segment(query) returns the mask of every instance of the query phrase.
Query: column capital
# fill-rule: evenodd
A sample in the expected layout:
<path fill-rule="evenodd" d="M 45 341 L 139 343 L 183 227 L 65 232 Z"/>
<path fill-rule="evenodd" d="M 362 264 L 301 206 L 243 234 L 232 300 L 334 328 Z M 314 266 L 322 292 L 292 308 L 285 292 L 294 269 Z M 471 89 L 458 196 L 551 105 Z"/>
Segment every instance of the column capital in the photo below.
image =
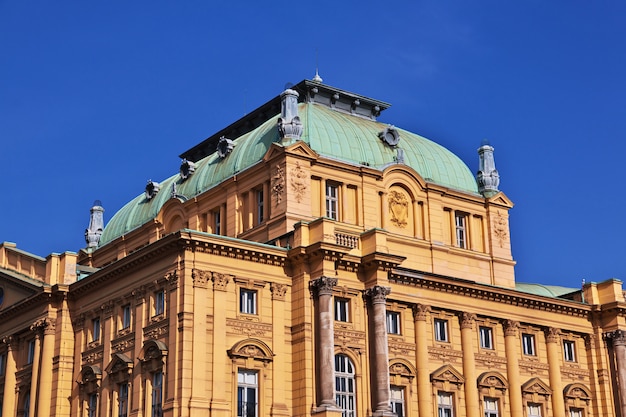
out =
<path fill-rule="evenodd" d="M 385 287 L 376 285 L 376 286 L 366 289 L 364 293 L 365 298 L 369 300 L 373 304 L 385 304 L 387 296 L 391 293 L 391 287 Z"/>
<path fill-rule="evenodd" d="M 204 288 L 204 289 L 208 288 L 208 283 L 210 279 L 211 281 L 212 276 L 211 272 L 199 270 L 200 269 L 192 269 L 192 273 L 193 287 L 196 288 Z"/>
<path fill-rule="evenodd" d="M 477 317 L 476 314 L 467 312 L 463 312 L 459 315 L 460 325 L 461 329 L 472 329 L 474 326 L 475 321 Z"/>
<path fill-rule="evenodd" d="M 626 346 L 626 331 L 618 329 L 614 331 L 610 332 L 604 334 L 606 340 L 614 345 L 612 346 Z"/>
<path fill-rule="evenodd" d="M 310 289 L 315 296 L 328 295 L 332 295 L 332 291 L 333 287 L 337 285 L 339 279 L 328 277 L 323 276 L 319 278 L 311 281 L 310 280 L 309 287 Z"/>
<path fill-rule="evenodd" d="M 505 336 L 517 336 L 520 325 L 520 323 L 519 322 L 514 320 L 507 319 L 502 321 L 505 333 Z"/>
<path fill-rule="evenodd" d="M 549 343 L 560 343 L 561 333 L 559 329 L 554 327 L 550 327 L 546 329 L 545 330 L 546 342 Z"/>
<path fill-rule="evenodd" d="M 9 351 L 13 350 L 17 347 L 18 341 L 16 337 L 12 336 L 7 336 L 3 338 L 2 339 L 2 343 L 6 345 Z"/>
<path fill-rule="evenodd" d="M 55 328 L 55 322 L 47 317 L 36 321 L 30 326 L 30 330 L 34 332 L 37 337 L 43 334 L 54 334 Z"/>
<path fill-rule="evenodd" d="M 272 300 L 277 300 L 284 301 L 285 297 L 288 287 L 286 284 L 270 283 L 270 289 L 272 297 Z"/>
<path fill-rule="evenodd" d="M 426 321 L 428 316 L 431 310 L 430 306 L 425 305 L 421 304 L 417 304 L 412 307 L 415 322 L 416 321 Z"/>
<path fill-rule="evenodd" d="M 231 275 L 213 272 L 212 275 L 213 285 L 214 291 L 220 291 L 224 292 L 226 291 L 226 287 L 229 281 L 234 277 Z"/>

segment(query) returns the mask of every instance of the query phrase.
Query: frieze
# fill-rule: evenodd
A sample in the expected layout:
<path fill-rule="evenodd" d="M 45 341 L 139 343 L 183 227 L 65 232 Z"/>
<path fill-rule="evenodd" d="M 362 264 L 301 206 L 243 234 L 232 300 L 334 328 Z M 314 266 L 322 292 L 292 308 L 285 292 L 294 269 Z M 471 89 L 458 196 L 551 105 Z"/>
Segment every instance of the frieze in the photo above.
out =
<path fill-rule="evenodd" d="M 589 369 L 581 369 L 580 367 L 572 365 L 568 365 L 570 366 L 565 366 L 561 367 L 561 374 L 568 377 L 573 380 L 577 379 L 580 380 L 588 380 L 591 375 Z"/>
<path fill-rule="evenodd" d="M 285 178 L 284 169 L 279 165 L 277 165 L 273 176 L 272 175 L 272 180 L 271 189 L 275 199 L 277 205 L 281 203 L 283 197 L 285 185 Z"/>
<path fill-rule="evenodd" d="M 389 347 L 389 353 L 392 354 L 403 355 L 407 355 L 411 354 L 416 351 L 414 350 L 416 349 L 414 344 L 408 343 L 392 342 L 390 341 L 388 345 Z"/>
<path fill-rule="evenodd" d="M 124 352 L 133 348 L 135 344 L 135 334 L 131 333 L 122 337 L 112 340 L 111 344 L 111 348 L 114 353 Z"/>
<path fill-rule="evenodd" d="M 273 326 L 270 324 L 246 321 L 235 319 L 227 319 L 226 323 L 230 334 L 243 335 L 250 337 L 263 337 L 271 335 L 272 330 Z"/>
<path fill-rule="evenodd" d="M 365 342 L 365 334 L 364 332 L 345 329 L 335 329 L 334 333 L 335 343 L 345 347 L 346 346 L 355 346 L 359 347 L 364 346 Z"/>
<path fill-rule="evenodd" d="M 459 362 L 462 358 L 462 351 L 458 351 L 447 348 L 441 347 L 429 347 L 428 350 L 429 357 L 434 360 L 438 360 L 447 363 L 455 363 Z"/>
<path fill-rule="evenodd" d="M 97 362 L 101 362 L 103 358 L 103 348 L 104 347 L 100 346 L 99 347 L 91 349 L 88 350 L 82 353 L 82 359 L 83 363 L 90 364 L 96 363 Z"/>
<path fill-rule="evenodd" d="M 169 325 L 169 321 L 164 319 L 158 322 L 154 322 L 143 329 L 144 335 L 144 339 L 158 339 L 163 336 L 168 334 Z"/>
<path fill-rule="evenodd" d="M 546 363 L 542 363 L 538 361 L 523 360 L 519 361 L 519 370 L 523 370 L 533 375 L 538 375 L 547 376 L 549 371 L 549 365 Z"/>
<path fill-rule="evenodd" d="M 292 190 L 294 193 L 295 198 L 298 203 L 302 202 L 304 195 L 307 189 L 307 184 L 308 180 L 306 172 L 302 168 L 299 163 L 299 161 L 296 161 L 296 166 L 290 170 L 290 181 Z"/>
<path fill-rule="evenodd" d="M 506 367 L 506 358 L 497 356 L 494 354 L 475 354 L 475 361 L 483 365 L 488 368 L 493 369 L 501 369 Z"/>

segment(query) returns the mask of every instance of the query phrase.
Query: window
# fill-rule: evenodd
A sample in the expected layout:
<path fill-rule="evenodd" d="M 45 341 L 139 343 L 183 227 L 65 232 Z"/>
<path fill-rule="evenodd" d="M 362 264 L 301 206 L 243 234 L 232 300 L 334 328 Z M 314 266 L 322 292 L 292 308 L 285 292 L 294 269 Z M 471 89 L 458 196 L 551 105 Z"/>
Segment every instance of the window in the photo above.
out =
<path fill-rule="evenodd" d="M 434 322 L 435 340 L 441 342 L 447 342 L 449 341 L 448 337 L 447 320 L 439 319 L 435 319 Z"/>
<path fill-rule="evenodd" d="M 214 231 L 213 229 L 214 234 L 221 235 L 221 213 L 219 208 L 213 211 L 214 227 Z"/>
<path fill-rule="evenodd" d="M 497 417 L 499 416 L 498 411 L 498 400 L 494 398 L 485 398 L 484 401 L 484 417 Z"/>
<path fill-rule="evenodd" d="M 264 219 L 264 198 L 263 191 L 264 190 L 260 189 L 256 191 L 256 210 L 257 224 L 263 223 Z"/>
<path fill-rule="evenodd" d="M 575 347 L 575 341 L 565 340 L 563 342 L 564 357 L 565 361 L 570 362 L 576 362 Z"/>
<path fill-rule="evenodd" d="M 349 300 L 342 298 L 335 298 L 335 321 L 349 322 Z"/>
<path fill-rule="evenodd" d="M 92 341 L 99 341 L 101 336 L 101 329 L 100 318 L 94 318 L 92 321 Z"/>
<path fill-rule="evenodd" d="M 118 417 L 128 417 L 128 407 L 129 383 L 123 383 L 119 385 L 118 400 Z"/>
<path fill-rule="evenodd" d="M 32 364 L 34 360 L 35 352 L 35 340 L 33 339 L 28 342 L 27 360 L 27 364 Z"/>
<path fill-rule="evenodd" d="M 87 416 L 90 417 L 96 417 L 97 413 L 97 394 L 95 393 L 91 393 L 88 398 L 87 411 Z"/>
<path fill-rule="evenodd" d="M 536 355 L 535 350 L 535 342 L 534 335 L 524 333 L 522 336 L 523 354 L 526 355 L 534 356 Z"/>
<path fill-rule="evenodd" d="M 399 417 L 405 417 L 404 408 L 405 410 L 404 401 L 404 388 L 397 386 L 391 386 L 390 389 L 391 402 L 391 406 L 392 412 L 396 414 Z"/>
<path fill-rule="evenodd" d="M 391 311 L 387 311 L 386 314 L 387 332 L 390 334 L 397 334 L 397 335 L 401 334 L 400 323 L 400 313 Z"/>
<path fill-rule="evenodd" d="M 338 189 L 337 185 L 326 183 L 326 194 L 325 198 L 326 204 L 326 217 L 334 220 L 338 220 Z"/>
<path fill-rule="evenodd" d="M 256 417 L 258 414 L 257 410 L 258 400 L 258 372 L 247 370 L 239 370 L 238 375 L 238 385 L 237 389 L 238 393 L 237 417 Z"/>
<path fill-rule="evenodd" d="M 6 359 L 6 355 L 4 354 L 0 354 L 0 376 L 3 376 L 5 373 Z"/>
<path fill-rule="evenodd" d="M 493 343 L 493 329 L 490 327 L 480 326 L 479 328 L 480 342 L 480 347 L 483 349 L 492 349 L 494 348 Z"/>
<path fill-rule="evenodd" d="M 528 410 L 528 417 L 541 417 L 542 415 L 542 409 L 540 404 L 529 403 L 527 406 Z"/>
<path fill-rule="evenodd" d="M 164 292 L 165 291 L 161 290 L 155 293 L 154 298 L 154 315 L 157 316 L 164 314 L 164 309 L 165 297 Z"/>
<path fill-rule="evenodd" d="M 30 417 L 30 391 L 27 391 L 24 396 L 23 407 L 23 417 Z"/>
<path fill-rule="evenodd" d="M 342 411 L 342 417 L 353 417 L 356 415 L 355 388 L 355 379 L 354 366 L 348 357 L 341 354 L 335 355 L 335 387 L 336 403 Z"/>
<path fill-rule="evenodd" d="M 572 417 L 583 417 L 583 409 L 579 408 L 570 408 L 569 411 L 569 416 Z"/>
<path fill-rule="evenodd" d="M 467 214 L 460 212 L 455 212 L 455 228 L 456 246 L 458 247 L 467 249 Z"/>
<path fill-rule="evenodd" d="M 157 372 L 153 374 L 152 385 L 152 408 L 151 417 L 163 417 L 162 404 L 162 395 L 163 373 L 161 372 Z"/>
<path fill-rule="evenodd" d="M 438 392 L 438 417 L 453 417 L 453 402 L 452 393 L 442 392 Z"/>
<path fill-rule="evenodd" d="M 122 329 L 126 329 L 130 327 L 131 323 L 131 310 L 130 305 L 125 305 L 122 307 L 121 316 L 121 327 Z"/>
<path fill-rule="evenodd" d="M 244 289 L 240 289 L 240 312 L 247 314 L 257 314 L 257 291 Z"/>

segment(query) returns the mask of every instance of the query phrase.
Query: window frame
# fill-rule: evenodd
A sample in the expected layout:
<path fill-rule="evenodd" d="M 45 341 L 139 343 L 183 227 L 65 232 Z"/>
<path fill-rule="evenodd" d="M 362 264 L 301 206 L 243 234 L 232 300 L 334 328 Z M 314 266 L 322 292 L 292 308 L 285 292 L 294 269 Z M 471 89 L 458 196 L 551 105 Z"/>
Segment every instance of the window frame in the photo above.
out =
<path fill-rule="evenodd" d="M 437 391 L 437 403 L 438 417 L 454 417 L 454 395 L 452 392 L 444 391 Z M 449 404 L 442 402 L 442 398 L 449 398 Z"/>
<path fill-rule="evenodd" d="M 237 381 L 237 417 L 257 417 L 259 409 L 259 371 L 257 370 L 239 368 L 238 370 Z M 250 393 L 253 393 L 254 398 L 252 415 L 250 413 L 249 406 L 250 402 L 249 400 Z M 254 378 L 254 382 L 249 382 L 247 378 L 253 376 Z M 241 400 L 245 397 L 246 401 Z"/>
<path fill-rule="evenodd" d="M 258 315 L 258 291 L 252 289 L 244 288 L 240 288 L 239 299 L 239 312 L 243 314 Z"/>
<path fill-rule="evenodd" d="M 528 356 L 537 356 L 535 335 L 530 333 L 522 333 L 521 339 L 522 343 L 522 351 L 523 355 Z"/>
<path fill-rule="evenodd" d="M 334 220 L 339 220 L 339 184 L 327 181 L 326 180 L 325 189 L 325 217 Z"/>
<path fill-rule="evenodd" d="M 527 410 L 527 416 L 530 417 L 542 417 L 543 415 L 543 405 L 540 403 L 534 403 L 530 402 L 526 404 Z M 538 412 L 538 413 L 531 414 L 532 410 L 532 408 L 536 408 Z"/>
<path fill-rule="evenodd" d="M 159 371 L 152 373 L 151 412 L 149 417 L 163 417 L 163 373 L 161 369 Z"/>
<path fill-rule="evenodd" d="M 584 408 L 574 407 L 570 407 L 568 411 L 568 413 L 569 417 L 583 417 L 585 414 L 585 410 Z"/>
<path fill-rule="evenodd" d="M 88 394 L 87 399 L 87 417 L 96 417 L 98 412 L 98 394 L 95 392 L 93 392 Z"/>
<path fill-rule="evenodd" d="M 336 354 L 334 359 L 335 381 L 335 400 L 337 405 L 342 411 L 342 417 L 355 417 L 357 412 L 356 389 L 356 378 L 355 367 L 349 356 L 342 354 Z"/>
<path fill-rule="evenodd" d="M 165 290 L 161 289 L 154 292 L 154 312 L 153 317 L 161 316 L 165 314 Z"/>
<path fill-rule="evenodd" d="M 34 361 L 35 351 L 35 339 L 30 339 L 29 341 L 28 339 L 26 364 L 28 365 L 32 365 Z"/>
<path fill-rule="evenodd" d="M 118 405 L 117 410 L 118 408 L 117 417 L 128 417 L 129 402 L 130 385 L 128 381 L 118 384 L 118 396 L 117 394 Z"/>
<path fill-rule="evenodd" d="M 468 232 L 469 214 L 465 212 L 459 211 L 454 211 L 454 217 L 455 243 L 456 247 L 464 249 L 469 249 L 469 234 Z"/>
<path fill-rule="evenodd" d="M 479 345 L 481 349 L 491 350 L 495 350 L 494 343 L 494 331 L 493 327 L 489 326 L 479 326 Z"/>
<path fill-rule="evenodd" d="M 563 353 L 564 361 L 570 363 L 576 363 L 577 361 L 576 349 L 576 345 L 575 341 L 571 340 L 563 340 Z"/>
<path fill-rule="evenodd" d="M 99 342 L 101 338 L 102 334 L 101 322 L 100 317 L 96 317 L 92 319 L 91 336 L 91 342 Z"/>
<path fill-rule="evenodd" d="M 7 353 L 2 352 L 4 353 L 0 353 L 0 376 L 4 376 L 6 371 L 6 360 L 8 351 Z"/>
<path fill-rule="evenodd" d="M 394 335 L 402 335 L 401 318 L 401 312 L 386 310 L 386 325 L 387 333 Z"/>
<path fill-rule="evenodd" d="M 483 405 L 484 417 L 499 417 L 499 399 L 494 397 L 484 397 L 483 401 Z M 489 404 L 493 404 L 495 407 L 495 409 L 489 409 L 487 408 Z"/>
<path fill-rule="evenodd" d="M 449 329 L 448 324 L 448 320 L 440 318 L 434 318 L 433 323 L 434 338 L 436 342 L 445 343 L 449 343 L 450 341 Z"/>
<path fill-rule="evenodd" d="M 131 308 L 130 304 L 126 304 L 121 307 L 120 318 L 120 330 L 125 330 L 130 328 L 131 327 L 132 319 L 132 315 Z"/>
<path fill-rule="evenodd" d="M 350 305 L 350 301 L 348 298 L 340 297 L 334 297 L 334 321 L 340 322 L 349 323 L 351 318 Z"/>
<path fill-rule="evenodd" d="M 390 399 L 391 411 L 396 414 L 397 417 L 406 417 L 405 387 L 402 386 L 392 385 L 390 387 Z M 398 396 L 394 396 L 394 392 L 401 394 Z M 401 408 L 398 410 L 398 406 Z"/>

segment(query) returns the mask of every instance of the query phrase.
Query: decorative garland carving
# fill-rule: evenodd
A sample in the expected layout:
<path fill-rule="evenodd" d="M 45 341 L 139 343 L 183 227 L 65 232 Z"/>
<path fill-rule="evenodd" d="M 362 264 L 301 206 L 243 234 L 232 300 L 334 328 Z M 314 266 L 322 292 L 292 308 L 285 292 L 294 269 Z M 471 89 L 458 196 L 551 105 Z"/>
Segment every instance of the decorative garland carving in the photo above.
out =
<path fill-rule="evenodd" d="M 285 176 L 283 168 L 279 165 L 277 165 L 274 174 L 272 178 L 272 192 L 274 196 L 276 201 L 276 205 L 282 202 L 282 198 L 284 193 L 285 183 Z"/>
<path fill-rule="evenodd" d="M 506 225 L 506 221 L 500 212 L 498 210 L 496 216 L 494 220 L 494 235 L 498 241 L 500 248 L 503 248 L 506 241 L 508 237 L 508 234 Z"/>
<path fill-rule="evenodd" d="M 304 194 L 307 189 L 307 175 L 300 165 L 298 160 L 296 162 L 296 166 L 290 170 L 290 182 L 292 190 L 294 193 L 295 198 L 298 203 L 301 203 L 304 196 Z"/>
<path fill-rule="evenodd" d="M 388 194 L 388 208 L 391 215 L 390 221 L 395 225 L 400 228 L 404 228 L 407 226 L 409 207 L 409 201 L 404 193 L 391 190 Z"/>

